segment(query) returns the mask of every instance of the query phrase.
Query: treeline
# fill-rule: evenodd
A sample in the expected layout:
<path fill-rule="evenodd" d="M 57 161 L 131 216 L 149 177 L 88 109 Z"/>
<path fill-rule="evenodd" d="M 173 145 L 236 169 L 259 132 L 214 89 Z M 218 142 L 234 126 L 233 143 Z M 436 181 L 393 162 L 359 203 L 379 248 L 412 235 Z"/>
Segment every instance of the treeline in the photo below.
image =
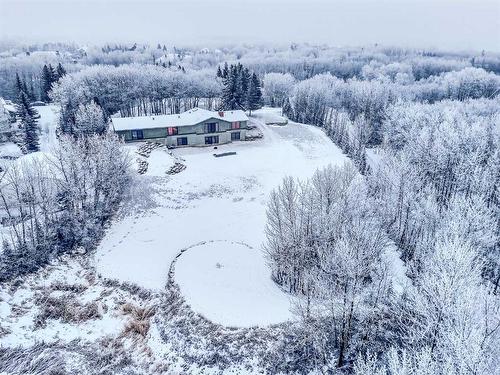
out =
<path fill-rule="evenodd" d="M 149 65 L 129 65 L 120 67 L 100 66 L 94 66 L 65 77 L 53 88 L 51 97 L 62 105 L 61 117 L 67 125 L 75 122 L 75 114 L 79 105 L 95 102 L 103 109 L 106 118 L 118 112 L 123 117 L 131 116 L 152 115 L 179 113 L 199 105 L 201 99 L 208 108 L 215 108 L 221 95 L 222 86 L 215 79 L 213 71 L 170 71 L 161 67 Z"/>
<path fill-rule="evenodd" d="M 21 158 L 0 176 L 0 194 L 3 225 L 8 227 L 8 236 L 4 238 L 3 249 L 0 253 L 0 281 L 8 280 L 35 271 L 57 255 L 73 251 L 89 251 L 97 244 L 103 233 L 104 225 L 113 213 L 126 189 L 130 179 L 128 156 L 115 135 L 107 134 L 102 136 L 96 135 L 75 139 L 71 137 L 61 137 L 58 146 L 50 156 L 39 155 L 35 158 Z"/>
<path fill-rule="evenodd" d="M 381 143 L 382 139 L 381 126 L 386 117 L 387 111 L 397 100 L 427 102 L 431 103 L 447 99 L 462 100 L 485 97 L 490 98 L 498 95 L 500 88 L 500 77 L 481 69 L 467 68 L 460 71 L 447 73 L 421 81 L 401 83 L 393 82 L 389 79 L 374 79 L 370 81 L 354 79 L 345 81 L 328 74 L 319 75 L 307 80 L 302 81 L 295 85 L 291 99 L 291 109 L 287 111 L 292 120 L 315 125 L 327 127 L 332 117 L 332 111 L 345 111 L 353 122 L 360 116 L 364 117 L 367 128 L 364 132 L 367 134 L 366 141 L 368 145 L 376 145 Z"/>
<path fill-rule="evenodd" d="M 499 220 L 500 108 L 498 98 L 424 103 L 401 102 L 389 107 L 381 127 L 383 157 L 364 178 L 350 165 L 317 171 L 309 181 L 284 180 L 282 185 L 272 193 L 268 208 L 267 239 L 266 247 L 274 280 L 290 291 L 304 296 L 297 310 L 302 326 L 295 341 L 301 342 L 295 361 L 286 370 L 303 372 L 339 368 L 361 375 L 375 374 L 396 375 L 411 373 L 438 374 L 490 374 L 496 371 L 499 344 L 500 304 L 498 297 L 500 276 Z"/>

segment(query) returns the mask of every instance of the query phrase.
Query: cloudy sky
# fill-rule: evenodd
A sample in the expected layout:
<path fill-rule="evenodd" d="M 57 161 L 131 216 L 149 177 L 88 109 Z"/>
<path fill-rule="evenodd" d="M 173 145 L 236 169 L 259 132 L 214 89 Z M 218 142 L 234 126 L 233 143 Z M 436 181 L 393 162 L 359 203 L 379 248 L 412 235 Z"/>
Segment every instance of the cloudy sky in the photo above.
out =
<path fill-rule="evenodd" d="M 145 41 L 154 43 L 203 45 L 227 43 L 256 42 L 287 43 L 291 41 L 300 42 L 325 43 L 333 45 L 366 45 L 374 43 L 418 47 L 434 47 L 458 50 L 467 49 L 500 51 L 500 0 L 204 0 L 20 0 L 0 0 L 0 37 L 10 39 L 21 38 L 25 41 L 39 41 L 54 40 L 84 43 Z"/>

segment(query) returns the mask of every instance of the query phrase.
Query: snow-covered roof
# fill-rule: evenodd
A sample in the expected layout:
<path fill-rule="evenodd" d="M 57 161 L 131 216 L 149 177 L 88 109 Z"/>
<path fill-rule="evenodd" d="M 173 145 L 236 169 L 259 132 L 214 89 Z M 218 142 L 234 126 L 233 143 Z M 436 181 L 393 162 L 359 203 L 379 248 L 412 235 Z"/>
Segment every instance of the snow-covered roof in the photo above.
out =
<path fill-rule="evenodd" d="M 119 131 L 141 129 L 148 129 L 185 126 L 191 126 L 212 118 L 229 122 L 244 121 L 248 121 L 248 118 L 243 110 L 233 110 L 221 112 L 210 111 L 200 108 L 195 108 L 180 114 L 169 115 L 147 116 L 116 118 L 112 118 L 113 127 L 115 131 Z"/>

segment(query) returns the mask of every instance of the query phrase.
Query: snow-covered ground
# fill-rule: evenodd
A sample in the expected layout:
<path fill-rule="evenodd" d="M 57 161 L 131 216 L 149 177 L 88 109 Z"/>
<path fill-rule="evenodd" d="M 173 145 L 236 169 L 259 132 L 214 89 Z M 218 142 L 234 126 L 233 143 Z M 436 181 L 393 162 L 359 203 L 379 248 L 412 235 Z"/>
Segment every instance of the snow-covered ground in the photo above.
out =
<path fill-rule="evenodd" d="M 193 255 L 189 254 L 186 260 L 179 261 L 182 267 L 181 288 L 185 288 L 189 301 L 196 310 L 219 323 L 228 325 L 239 324 L 244 326 L 261 323 L 277 322 L 291 316 L 287 309 L 283 307 L 285 295 L 277 297 L 282 292 L 270 279 L 270 273 L 265 263 L 261 247 L 265 239 L 266 205 L 269 194 L 287 175 L 302 178 L 310 177 L 318 167 L 344 163 L 347 159 L 319 128 L 293 123 L 281 127 L 264 125 L 266 114 L 275 116 L 275 110 L 265 109 L 257 112 L 258 120 L 252 120 L 264 134 L 264 139 L 250 142 L 240 142 L 219 146 L 216 152 L 235 151 L 236 155 L 217 158 L 213 156 L 214 148 L 184 148 L 174 150 L 175 157 L 188 167 L 179 174 L 160 177 L 153 157 L 149 160 L 155 176 L 146 175 L 139 177 L 145 184 L 131 199 L 139 206 L 152 193 L 156 206 L 143 212 L 138 209 L 114 222 L 98 249 L 96 256 L 97 271 L 105 277 L 133 282 L 143 287 L 161 291 L 165 287 L 169 267 L 176 254 L 181 250 L 201 242 L 219 241 L 204 250 L 213 251 L 214 264 L 220 259 L 231 267 L 241 267 L 235 278 L 232 292 L 236 302 L 223 305 L 200 299 L 206 289 L 207 282 L 212 282 L 214 297 L 223 298 L 229 293 L 224 284 L 230 282 L 226 277 L 233 277 L 227 273 L 218 276 L 225 278 L 222 284 L 218 284 L 216 279 L 207 280 L 208 276 L 194 271 L 189 273 L 186 268 L 194 270 L 201 265 L 193 260 Z M 235 263 L 237 258 L 229 257 L 227 243 L 237 242 L 246 244 L 254 249 L 251 255 L 242 253 L 241 257 L 247 257 L 247 264 Z M 239 305 L 240 301 L 258 299 L 253 307 L 256 317 Z M 256 316 L 267 309 L 267 315 L 259 321 Z M 267 297 L 257 298 L 255 293 L 268 293 Z M 280 304 L 280 308 L 273 308 L 274 304 Z M 207 252 L 204 259 L 211 259 Z M 264 279 L 257 282 L 257 275 Z M 232 251 L 243 251 L 236 247 Z"/>
<path fill-rule="evenodd" d="M 50 152 L 57 143 L 56 131 L 57 127 L 60 106 L 56 104 L 50 104 L 45 106 L 39 106 L 35 107 L 36 111 L 40 114 L 40 119 L 38 119 L 38 124 L 40 128 L 41 133 L 40 138 L 40 150 L 44 152 Z"/>
<path fill-rule="evenodd" d="M 290 301 L 287 295 L 277 288 L 269 277 L 269 273 L 261 253 L 258 249 L 251 248 L 240 243 L 229 241 L 215 241 L 194 246 L 182 254 L 175 266 L 175 279 L 180 286 L 181 291 L 193 309 L 212 321 L 221 322 L 230 326 L 248 326 L 278 323 L 288 319 Z"/>

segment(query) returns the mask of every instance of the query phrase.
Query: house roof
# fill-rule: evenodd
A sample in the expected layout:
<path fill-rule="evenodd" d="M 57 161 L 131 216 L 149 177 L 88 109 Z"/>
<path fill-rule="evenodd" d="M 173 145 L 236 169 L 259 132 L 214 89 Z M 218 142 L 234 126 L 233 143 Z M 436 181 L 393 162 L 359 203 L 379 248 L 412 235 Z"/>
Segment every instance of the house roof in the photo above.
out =
<path fill-rule="evenodd" d="M 212 118 L 229 122 L 242 121 L 248 121 L 248 118 L 243 110 L 232 110 L 222 112 L 223 116 L 219 115 L 219 112 L 211 111 L 200 108 L 194 108 L 180 114 L 168 115 L 148 116 L 112 118 L 112 124 L 115 131 L 120 131 L 142 129 L 148 129 L 172 127 L 192 126 Z"/>

